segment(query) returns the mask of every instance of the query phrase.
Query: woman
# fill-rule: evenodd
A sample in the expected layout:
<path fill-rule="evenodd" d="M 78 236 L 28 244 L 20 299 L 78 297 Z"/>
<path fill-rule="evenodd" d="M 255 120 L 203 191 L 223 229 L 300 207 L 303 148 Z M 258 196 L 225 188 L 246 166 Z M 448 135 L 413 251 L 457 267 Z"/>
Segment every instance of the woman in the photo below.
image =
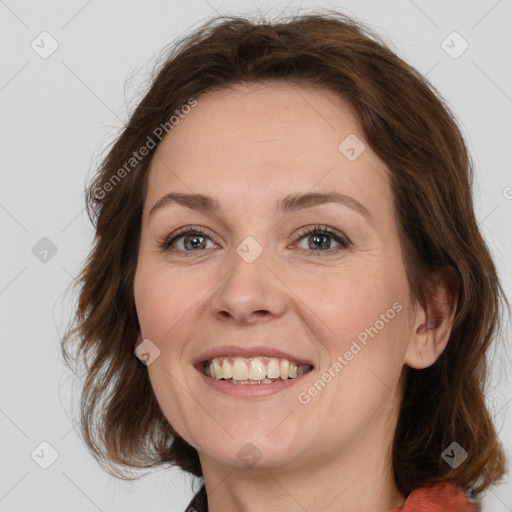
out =
<path fill-rule="evenodd" d="M 172 464 L 205 480 L 187 510 L 319 510 L 354 511 L 479 510 L 478 495 L 504 475 L 505 457 L 484 400 L 485 355 L 499 327 L 500 309 L 506 303 L 493 261 L 478 228 L 471 196 L 472 168 L 463 139 L 449 108 L 431 85 L 366 28 L 340 13 L 329 12 L 272 24 L 231 17 L 210 20 L 173 48 L 89 188 L 89 206 L 96 225 L 95 245 L 82 272 L 76 322 L 63 341 L 63 352 L 69 365 L 74 345 L 86 361 L 87 375 L 82 398 L 82 435 L 95 456 L 113 474 L 126 479 L 123 469 Z"/>

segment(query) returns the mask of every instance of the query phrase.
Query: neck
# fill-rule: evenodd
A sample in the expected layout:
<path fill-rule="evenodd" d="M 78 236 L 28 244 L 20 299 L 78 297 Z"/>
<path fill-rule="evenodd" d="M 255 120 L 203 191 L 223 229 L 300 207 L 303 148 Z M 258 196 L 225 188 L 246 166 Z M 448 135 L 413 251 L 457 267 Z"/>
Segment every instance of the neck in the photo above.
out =
<path fill-rule="evenodd" d="M 405 499 L 396 486 L 393 476 L 391 450 L 394 428 L 375 428 L 371 432 L 365 431 L 361 438 L 348 444 L 303 460 L 294 460 L 293 466 L 258 468 L 234 468 L 221 465 L 203 453 L 200 457 L 208 500 L 208 512 L 270 512 L 274 511 L 343 512 L 389 512 L 392 508 L 403 506 Z"/>

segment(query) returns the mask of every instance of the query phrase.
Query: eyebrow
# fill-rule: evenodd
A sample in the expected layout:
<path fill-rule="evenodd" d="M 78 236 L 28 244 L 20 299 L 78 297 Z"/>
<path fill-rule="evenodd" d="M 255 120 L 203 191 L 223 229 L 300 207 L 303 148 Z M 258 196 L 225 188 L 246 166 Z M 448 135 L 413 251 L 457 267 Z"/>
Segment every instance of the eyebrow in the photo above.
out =
<path fill-rule="evenodd" d="M 373 224 L 374 220 L 369 211 L 365 206 L 355 199 L 349 196 L 335 192 L 309 192 L 307 193 L 298 193 L 290 194 L 281 199 L 276 201 L 275 206 L 276 213 L 285 214 L 320 205 L 328 203 L 338 203 L 348 207 L 363 215 L 368 220 Z M 194 210 L 218 213 L 221 209 L 218 199 L 212 196 L 201 194 L 187 194 L 171 192 L 166 194 L 156 202 L 149 212 L 149 218 L 158 210 L 170 204 L 176 204 Z"/>

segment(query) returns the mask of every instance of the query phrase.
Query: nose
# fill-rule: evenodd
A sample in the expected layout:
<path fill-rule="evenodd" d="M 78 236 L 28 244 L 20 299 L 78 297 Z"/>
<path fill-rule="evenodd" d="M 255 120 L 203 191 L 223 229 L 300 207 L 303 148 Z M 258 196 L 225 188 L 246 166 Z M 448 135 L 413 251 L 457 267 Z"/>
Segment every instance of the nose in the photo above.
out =
<path fill-rule="evenodd" d="M 263 321 L 267 321 L 280 317 L 285 312 L 287 305 L 287 289 L 285 285 L 278 277 L 278 272 L 264 257 L 265 250 L 256 260 L 250 263 L 246 261 L 235 252 L 231 266 L 216 288 L 210 298 L 210 312 L 217 320 L 228 321 L 245 325 Z"/>

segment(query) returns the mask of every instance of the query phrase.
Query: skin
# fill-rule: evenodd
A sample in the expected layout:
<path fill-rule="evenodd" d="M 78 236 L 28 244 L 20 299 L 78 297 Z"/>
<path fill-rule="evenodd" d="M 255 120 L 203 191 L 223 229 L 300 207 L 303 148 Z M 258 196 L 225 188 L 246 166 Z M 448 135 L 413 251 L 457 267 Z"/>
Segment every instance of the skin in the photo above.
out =
<path fill-rule="evenodd" d="M 448 306 L 453 299 L 443 281 L 424 308 L 412 301 L 406 276 L 387 169 L 368 144 L 357 160 L 349 161 L 337 147 L 350 133 L 365 141 L 351 107 L 333 92 L 280 82 L 244 85 L 200 96 L 196 105 L 162 141 L 151 160 L 134 291 L 141 331 L 136 345 L 149 338 L 161 353 L 147 368 L 161 410 L 178 434 L 198 450 L 211 511 L 362 511 L 386 512 L 406 501 L 393 480 L 391 450 L 407 367 L 425 368 L 433 364 L 446 346 L 453 317 Z M 208 388 L 191 362 L 206 350 L 223 344 L 267 344 L 312 361 L 315 369 L 286 391 L 262 398 L 233 398 Z M 293 192 L 335 191 L 350 196 L 366 206 L 374 221 L 345 205 L 328 203 L 283 215 L 275 213 L 274 202 Z M 350 347 L 359 334 L 374 324 L 397 302 L 402 310 L 384 325 L 322 390 L 305 405 L 296 396 L 310 388 Z M 149 215 L 149 211 L 162 196 L 170 192 L 214 194 L 222 207 L 218 214 L 191 209 L 171 203 Z M 185 245 L 183 236 L 174 242 L 174 253 L 160 247 L 169 235 L 188 224 L 206 229 L 204 250 Z M 315 249 L 313 235 L 298 237 L 301 227 L 327 226 L 347 236 L 352 244 L 344 249 L 332 238 L 320 242 L 321 250 Z M 264 250 L 254 262 L 248 264 L 235 250 L 248 235 L 254 238 Z M 262 456 L 251 468 L 236 454 L 250 441 Z"/>

